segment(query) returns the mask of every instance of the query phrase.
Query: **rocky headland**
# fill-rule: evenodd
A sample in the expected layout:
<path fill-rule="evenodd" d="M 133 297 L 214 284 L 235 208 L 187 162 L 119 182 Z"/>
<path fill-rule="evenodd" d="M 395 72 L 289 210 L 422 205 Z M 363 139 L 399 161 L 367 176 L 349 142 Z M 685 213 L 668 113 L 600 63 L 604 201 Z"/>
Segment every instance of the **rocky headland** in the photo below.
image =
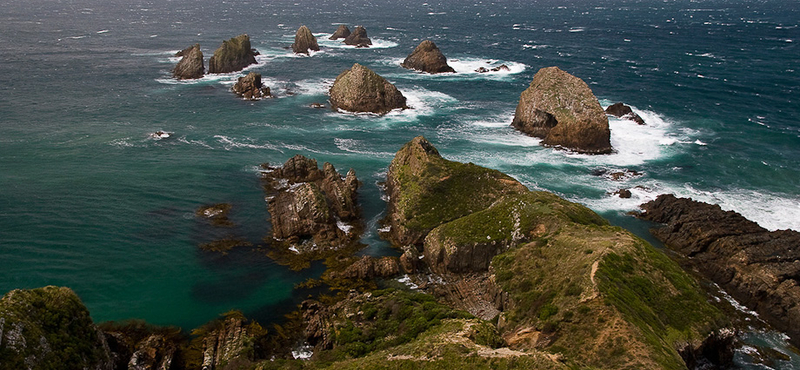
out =
<path fill-rule="evenodd" d="M 244 99 L 254 101 L 272 97 L 272 95 L 269 87 L 263 86 L 260 73 L 251 72 L 243 77 L 239 77 L 237 81 L 232 88 L 233 92 Z"/>
<path fill-rule="evenodd" d="M 800 232 L 788 230 L 769 231 L 735 212 L 722 210 L 719 206 L 695 201 L 687 198 L 678 198 L 673 195 L 661 195 L 656 200 L 643 204 L 640 218 L 665 225 L 651 230 L 652 234 L 661 240 L 670 248 L 687 257 L 684 262 L 722 287 L 735 298 L 754 311 L 775 327 L 788 333 L 795 345 L 800 345 Z"/>
<path fill-rule="evenodd" d="M 636 113 L 632 111 L 631 107 L 619 102 L 606 108 L 605 112 L 610 115 L 620 118 L 627 119 L 635 122 L 640 125 L 645 125 L 645 121 Z"/>
<path fill-rule="evenodd" d="M 247 34 L 243 34 L 225 41 L 214 53 L 209 60 L 209 73 L 226 73 L 239 71 L 252 64 L 258 63 L 254 57 L 258 54 L 251 46 L 250 39 Z"/>
<path fill-rule="evenodd" d="M 401 66 L 408 69 L 412 69 L 433 74 L 438 73 L 455 73 L 455 70 L 447 64 L 447 59 L 437 46 L 431 40 L 424 40 L 419 44 L 411 54 L 406 57 Z"/>
<path fill-rule="evenodd" d="M 358 47 L 368 47 L 373 44 L 367 35 L 366 29 L 362 26 L 357 26 L 350 35 L 347 36 L 344 41 L 345 45 L 350 45 Z"/>
<path fill-rule="evenodd" d="M 534 77 L 528 89 L 522 92 L 513 121 L 512 126 L 526 134 L 543 139 L 541 144 L 589 154 L 607 154 L 613 151 L 610 142 L 610 131 L 607 117 L 594 94 L 584 81 L 556 67 L 547 67 L 539 70 Z"/>
<path fill-rule="evenodd" d="M 318 51 L 320 50 L 316 37 L 312 33 L 304 24 L 296 31 L 295 40 L 291 46 L 294 53 L 299 54 L 309 54 L 309 50 Z"/>
<path fill-rule="evenodd" d="M 182 58 L 174 68 L 172 72 L 174 78 L 181 80 L 202 78 L 204 74 L 205 70 L 203 55 L 199 44 L 195 44 L 175 54 Z"/>
<path fill-rule="evenodd" d="M 332 109 L 339 109 L 351 112 L 367 112 L 379 114 L 384 114 L 398 108 L 407 109 L 406 99 L 394 85 L 368 68 L 356 63 L 349 69 L 341 73 L 336 79 L 329 91 L 331 105 Z"/>
<path fill-rule="evenodd" d="M 357 201 L 357 190 L 360 184 L 353 170 L 349 170 L 346 176 L 342 177 L 330 163 L 325 163 L 320 171 L 316 161 L 297 154 L 280 167 L 273 167 L 267 164 L 262 165 L 262 177 L 267 199 L 272 229 L 273 246 L 281 251 L 306 256 L 315 260 L 329 252 L 349 247 L 357 242 L 363 228 Z"/>
<path fill-rule="evenodd" d="M 337 40 L 341 38 L 345 38 L 346 39 L 351 33 L 350 29 L 345 25 L 339 25 L 335 32 L 328 38 L 331 40 Z"/>

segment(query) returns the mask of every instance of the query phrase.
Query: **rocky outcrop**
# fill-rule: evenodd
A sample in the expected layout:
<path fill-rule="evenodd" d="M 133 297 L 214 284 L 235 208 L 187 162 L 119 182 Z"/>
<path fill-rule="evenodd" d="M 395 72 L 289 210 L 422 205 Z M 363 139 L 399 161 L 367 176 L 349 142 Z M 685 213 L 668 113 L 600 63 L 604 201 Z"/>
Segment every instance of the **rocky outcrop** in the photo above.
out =
<path fill-rule="evenodd" d="M 114 362 L 104 335 L 94 324 L 87 309 L 74 292 L 68 288 L 50 286 L 27 290 L 11 290 L 0 301 L 0 366 L 4 369 L 48 369 L 69 368 L 76 369 L 109 370 L 114 369 Z"/>
<path fill-rule="evenodd" d="M 351 32 L 347 26 L 345 25 L 339 25 L 337 29 L 329 38 L 331 40 L 336 40 L 341 38 L 345 38 L 346 39 L 349 35 L 350 37 Z"/>
<path fill-rule="evenodd" d="M 360 228 L 359 212 L 355 193 L 360 185 L 352 168 L 343 179 L 330 163 L 325 163 L 322 171 L 318 168 L 315 160 L 298 155 L 290 159 L 281 167 L 271 167 L 265 163 L 263 175 L 264 186 L 268 196 L 268 203 L 274 238 L 294 246 L 300 253 L 317 249 L 336 249 L 356 241 Z"/>
<path fill-rule="evenodd" d="M 607 117 L 594 94 L 584 81 L 556 67 L 547 67 L 539 70 L 528 88 L 522 94 L 511 126 L 531 136 L 542 138 L 542 144 L 588 154 L 607 154 L 613 151 L 610 142 L 610 131 Z"/>
<path fill-rule="evenodd" d="M 377 278 L 387 278 L 395 276 L 400 273 L 400 266 L 397 257 L 385 257 L 377 258 L 369 256 L 364 256 L 341 271 L 331 271 L 329 279 L 352 279 L 369 280 Z"/>
<path fill-rule="evenodd" d="M 174 68 L 172 72 L 174 78 L 181 80 L 186 79 L 195 79 L 203 77 L 205 70 L 203 56 L 203 54 L 198 43 L 177 53 L 176 56 L 181 56 L 182 58 Z"/>
<path fill-rule="evenodd" d="M 229 370 L 238 369 L 252 364 L 254 359 L 253 344 L 255 336 L 262 333 L 255 333 L 260 326 L 256 325 L 247 325 L 244 318 L 239 315 L 232 315 L 215 324 L 214 328 L 204 335 L 202 349 L 202 370 Z"/>
<path fill-rule="evenodd" d="M 316 38 L 307 27 L 304 25 L 297 30 L 295 37 L 295 40 L 291 47 L 294 53 L 299 54 L 309 54 L 309 50 L 317 51 L 321 50 L 320 49 Z"/>
<path fill-rule="evenodd" d="M 480 67 L 475 70 L 475 72 L 479 73 L 498 72 L 504 71 L 505 72 L 510 71 L 510 69 L 507 65 L 503 64 L 500 65 L 500 66 L 492 68 Z"/>
<path fill-rule="evenodd" d="M 239 71 L 252 64 L 258 63 L 254 57 L 258 54 L 251 46 L 250 39 L 247 34 L 243 34 L 222 42 L 224 43 L 217 49 L 209 60 L 209 73 L 226 73 Z"/>
<path fill-rule="evenodd" d="M 605 112 L 610 115 L 620 118 L 627 119 L 635 122 L 640 125 L 645 125 L 645 122 L 639 115 L 632 111 L 631 107 L 619 102 L 606 108 Z"/>
<path fill-rule="evenodd" d="M 138 344 L 129 361 L 127 367 L 128 370 L 165 370 L 170 369 L 175 358 L 178 349 L 174 342 L 159 334 L 152 334 Z"/>
<path fill-rule="evenodd" d="M 243 77 L 239 77 L 237 83 L 232 87 L 232 91 L 246 100 L 254 101 L 272 97 L 272 95 L 269 87 L 263 86 L 260 73 L 251 72 Z"/>
<path fill-rule="evenodd" d="M 408 69 L 412 69 L 433 74 L 446 72 L 455 73 L 455 70 L 447 64 L 447 59 L 435 44 L 429 40 L 424 40 L 414 50 L 401 64 L 401 66 Z"/>
<path fill-rule="evenodd" d="M 718 284 L 734 297 L 751 309 L 759 313 L 761 317 L 777 328 L 787 332 L 795 345 L 800 344 L 800 250 L 800 232 L 785 230 L 771 232 L 748 220 L 736 212 L 724 211 L 718 206 L 669 195 L 661 195 L 655 200 L 641 205 L 644 212 L 639 217 L 646 220 L 664 224 L 664 227 L 652 229 L 652 233 L 669 247 L 689 257 L 685 262 L 696 268 L 705 276 Z"/>
<path fill-rule="evenodd" d="M 348 45 L 352 45 L 358 47 L 368 47 L 373 44 L 369 38 L 368 38 L 366 29 L 362 26 L 357 26 L 353 32 L 345 38 L 344 44 Z"/>
<path fill-rule="evenodd" d="M 332 109 L 339 109 L 352 112 L 369 112 L 379 114 L 384 114 L 398 108 L 407 109 L 406 99 L 398 89 L 392 84 L 368 68 L 356 63 L 352 68 L 341 73 L 336 79 L 329 92 Z"/>
<path fill-rule="evenodd" d="M 200 218 L 205 219 L 213 226 L 222 227 L 233 227 L 234 223 L 230 220 L 228 216 L 232 206 L 228 203 L 219 203 L 217 204 L 209 205 L 200 207 L 195 211 L 195 215 Z"/>
<path fill-rule="evenodd" d="M 475 165 L 448 161 L 442 157 L 434 146 L 422 136 L 415 138 L 398 151 L 389 167 L 386 186 L 389 199 L 387 215 L 385 222 L 390 228 L 388 238 L 395 246 L 421 245 L 427 234 L 437 226 L 481 210 L 487 208 L 505 195 L 527 192 L 527 188 L 516 180 L 500 172 Z"/>

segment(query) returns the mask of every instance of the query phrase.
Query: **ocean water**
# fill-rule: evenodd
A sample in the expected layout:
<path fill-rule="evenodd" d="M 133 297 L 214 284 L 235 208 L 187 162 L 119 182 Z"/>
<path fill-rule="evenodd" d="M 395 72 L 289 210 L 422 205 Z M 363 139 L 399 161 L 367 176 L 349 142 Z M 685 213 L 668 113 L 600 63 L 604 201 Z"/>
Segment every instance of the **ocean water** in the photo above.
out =
<path fill-rule="evenodd" d="M 257 250 L 241 249 L 224 256 L 199 250 L 198 245 L 221 235 L 193 217 L 198 206 L 222 202 L 233 204 L 231 219 L 238 225 L 222 234 L 245 238 L 258 246 L 271 230 L 256 167 L 263 162 L 282 163 L 297 153 L 333 163 L 342 174 L 353 167 L 364 184 L 359 195 L 368 227 L 363 254 L 379 255 L 395 253 L 376 234 L 385 207 L 379 185 L 395 152 L 414 136 L 424 135 L 449 159 L 479 164 L 506 172 L 533 189 L 547 190 L 581 203 L 650 240 L 646 224 L 625 214 L 664 192 L 688 196 L 739 212 L 769 229 L 800 229 L 800 9 L 791 1 L 676 0 L 548 1 L 316 1 L 114 1 L 84 0 L 29 1 L 5 0 L 0 18 L 0 276 L 0 291 L 52 284 L 70 286 L 80 295 L 97 321 L 141 318 L 153 323 L 195 327 L 234 307 L 263 320 L 273 320 L 307 295 L 291 286 L 322 271 L 319 265 L 298 274 L 276 264 Z M 585 80 L 604 106 L 620 101 L 632 106 L 648 125 L 610 118 L 615 155 L 587 156 L 549 149 L 509 127 L 519 96 L 539 68 L 555 65 Z M 347 114 L 308 106 L 327 102 L 326 92 L 337 75 L 358 61 L 395 83 L 414 108 L 379 116 Z M 225 38 L 247 33 L 261 56 L 247 71 L 178 82 L 170 78 L 176 51 L 198 42 L 207 59 Z M 448 57 L 457 74 L 429 75 L 403 69 L 398 64 L 423 39 L 432 39 Z M 236 78 L 256 70 L 278 98 L 255 102 L 239 100 L 229 91 Z M 365 26 L 375 45 L 357 50 L 326 39 L 341 24 Z M 300 25 L 307 25 L 318 37 L 322 51 L 298 57 L 287 49 Z M 617 181 L 598 172 L 637 171 L 640 175 Z M 479 74 L 475 68 L 508 65 L 511 71 Z M 634 197 L 623 200 L 610 194 L 629 187 Z M 171 138 L 158 140 L 148 136 L 156 130 L 171 132 Z"/>

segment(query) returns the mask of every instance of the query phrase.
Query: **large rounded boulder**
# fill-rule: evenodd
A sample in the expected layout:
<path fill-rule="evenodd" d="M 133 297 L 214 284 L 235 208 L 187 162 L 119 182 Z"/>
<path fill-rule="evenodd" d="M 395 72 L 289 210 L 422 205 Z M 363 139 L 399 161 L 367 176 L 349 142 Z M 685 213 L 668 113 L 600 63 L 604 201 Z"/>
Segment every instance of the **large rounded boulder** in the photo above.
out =
<path fill-rule="evenodd" d="M 522 92 L 512 125 L 517 129 L 531 136 L 542 138 L 542 144 L 588 154 L 607 154 L 613 151 L 610 141 L 610 131 L 607 116 L 589 87 L 584 81 L 556 67 L 547 67 L 539 70 L 534 77 L 528 89 Z"/>
<path fill-rule="evenodd" d="M 199 44 L 195 44 L 177 53 L 176 56 L 181 56 L 182 58 L 175 67 L 172 72 L 174 78 L 181 80 L 186 79 L 195 79 L 203 77 L 205 69 L 202 50 L 201 52 Z"/>
<path fill-rule="evenodd" d="M 401 66 L 408 69 L 412 69 L 434 74 L 435 73 L 444 73 L 449 72 L 454 74 L 455 70 L 447 64 L 447 59 L 435 44 L 429 40 L 424 40 L 414 50 L 401 64 Z"/>
<path fill-rule="evenodd" d="M 309 54 L 309 50 L 318 51 L 320 50 L 316 38 L 307 27 L 304 25 L 297 30 L 294 43 L 292 45 L 292 49 L 294 53 L 303 54 Z"/>
<path fill-rule="evenodd" d="M 255 56 L 257 53 L 251 46 L 249 35 L 243 34 L 225 41 L 214 53 L 209 62 L 209 73 L 226 73 L 239 71 L 252 64 L 257 63 Z"/>
<path fill-rule="evenodd" d="M 379 114 L 384 114 L 394 109 L 400 108 L 407 109 L 406 99 L 395 86 L 368 68 L 356 63 L 352 68 L 341 73 L 336 79 L 330 90 L 330 100 L 332 108 L 353 112 L 369 112 Z"/>

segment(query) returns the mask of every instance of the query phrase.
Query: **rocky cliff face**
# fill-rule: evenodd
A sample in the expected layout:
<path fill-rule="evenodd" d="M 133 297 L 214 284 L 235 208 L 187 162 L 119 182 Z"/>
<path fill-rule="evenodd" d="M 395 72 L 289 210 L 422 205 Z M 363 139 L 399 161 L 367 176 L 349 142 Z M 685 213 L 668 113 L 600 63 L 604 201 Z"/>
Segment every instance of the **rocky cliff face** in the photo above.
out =
<path fill-rule="evenodd" d="M 644 212 L 638 217 L 666 225 L 650 231 L 671 248 L 690 258 L 686 262 L 723 288 L 739 301 L 760 314 L 762 318 L 777 328 L 787 332 L 795 345 L 800 345 L 800 261 L 800 233 L 788 230 L 770 232 L 737 213 L 723 210 L 718 206 L 669 195 L 661 195 L 655 200 L 641 205 Z"/>
<path fill-rule="evenodd" d="M 341 73 L 336 79 L 329 92 L 332 109 L 340 109 L 352 112 L 369 112 L 379 114 L 384 114 L 394 109 L 407 108 L 406 99 L 395 86 L 368 68 L 356 63 L 352 68 Z"/>
<path fill-rule="evenodd" d="M 645 123 L 643 119 L 639 115 L 632 111 L 631 107 L 618 102 L 606 108 L 605 112 L 618 118 L 622 118 L 630 120 L 635 122 L 640 125 L 644 125 Z"/>
<path fill-rule="evenodd" d="M 234 370 L 252 364 L 254 357 L 253 348 L 255 335 L 260 334 L 253 331 L 260 331 L 260 326 L 247 325 L 243 317 L 235 315 L 226 318 L 215 325 L 216 327 L 211 330 L 204 336 L 202 352 L 202 370 Z"/>
<path fill-rule="evenodd" d="M 420 136 L 405 145 L 396 155 L 389 167 L 386 184 L 389 201 L 386 222 L 391 228 L 388 238 L 396 246 L 413 245 L 421 245 L 426 235 L 437 226 L 486 208 L 505 195 L 527 192 L 527 188 L 514 179 L 497 171 L 475 165 L 448 161 L 442 157 L 429 141 Z"/>
<path fill-rule="evenodd" d="M 342 178 L 331 164 L 325 163 L 322 171 L 318 168 L 315 160 L 298 155 L 288 160 L 282 167 L 262 166 L 266 170 L 263 174 L 264 186 L 268 196 L 268 202 L 274 238 L 279 241 L 284 241 L 295 248 L 299 253 L 315 251 L 319 249 L 336 249 L 353 242 L 357 239 L 361 225 L 357 204 L 356 193 L 359 183 L 353 170 L 349 171 L 346 177 Z"/>
<path fill-rule="evenodd" d="M 349 45 L 353 45 L 357 47 L 368 47 L 373 44 L 369 38 L 368 38 L 366 29 L 362 26 L 357 26 L 353 32 L 345 38 L 345 44 Z"/>
<path fill-rule="evenodd" d="M 74 292 L 68 288 L 50 286 L 42 288 L 27 290 L 14 290 L 7 293 L 0 301 L 0 367 L 7 369 L 52 369 L 67 368 L 101 370 L 111 370 L 114 366 L 113 359 L 104 335 L 93 323 L 86 308 Z"/>
<path fill-rule="evenodd" d="M 269 87 L 263 86 L 260 73 L 251 72 L 243 77 L 239 77 L 236 84 L 232 88 L 233 92 L 244 99 L 253 101 L 262 99 L 272 97 Z"/>
<path fill-rule="evenodd" d="M 316 38 L 307 27 L 304 25 L 297 30 L 295 37 L 295 40 L 291 47 L 294 53 L 305 54 L 309 54 L 309 50 L 318 51 L 320 50 Z"/>
<path fill-rule="evenodd" d="M 455 73 L 455 70 L 447 64 L 447 59 L 435 44 L 429 40 L 423 40 L 404 61 L 401 66 L 408 69 L 412 69 L 434 74 L 437 73 L 447 73 L 445 72 Z"/>
<path fill-rule="evenodd" d="M 341 38 L 345 38 L 346 39 L 349 35 L 350 37 L 351 32 L 347 26 L 345 25 L 339 25 L 337 29 L 329 38 L 331 40 L 336 40 Z"/>
<path fill-rule="evenodd" d="M 203 55 L 199 44 L 195 44 L 177 53 L 176 56 L 181 56 L 182 58 L 174 68 L 172 72 L 174 78 L 181 80 L 186 79 L 195 79 L 203 77 L 205 71 Z"/>
<path fill-rule="evenodd" d="M 127 365 L 127 370 L 167 370 L 171 369 L 178 349 L 175 343 L 162 335 L 158 334 L 152 334 L 138 344 Z"/>
<path fill-rule="evenodd" d="M 557 67 L 548 67 L 539 70 L 528 88 L 521 95 L 512 126 L 529 135 L 543 139 L 542 144 L 590 154 L 606 154 L 612 152 L 608 119 L 598 101 L 587 84 L 580 79 L 565 72 Z"/>
<path fill-rule="evenodd" d="M 251 46 L 249 35 L 243 34 L 225 41 L 214 53 L 209 62 L 209 73 L 228 73 L 242 70 L 249 65 L 257 63 L 255 58 L 256 52 Z"/>

